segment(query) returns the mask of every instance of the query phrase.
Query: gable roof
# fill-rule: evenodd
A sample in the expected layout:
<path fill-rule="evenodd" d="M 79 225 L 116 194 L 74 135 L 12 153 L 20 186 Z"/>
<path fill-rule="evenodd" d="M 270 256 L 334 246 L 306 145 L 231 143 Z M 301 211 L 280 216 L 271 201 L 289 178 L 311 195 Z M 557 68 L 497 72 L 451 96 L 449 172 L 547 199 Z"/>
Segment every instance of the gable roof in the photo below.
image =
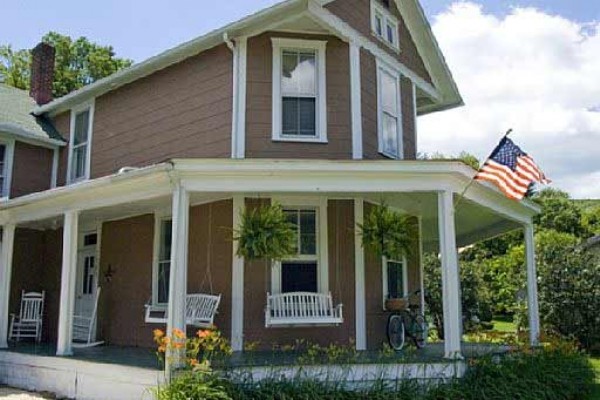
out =
<path fill-rule="evenodd" d="M 334 1 L 346 1 L 344 0 L 286 0 L 189 41 L 95 82 L 44 105 L 35 108 L 33 112 L 37 115 L 48 114 L 53 115 L 66 110 L 90 98 L 99 96 L 193 56 L 203 51 L 223 43 L 229 38 L 254 35 L 272 29 L 285 20 L 296 14 L 308 13 L 312 19 L 318 19 L 327 14 L 321 6 Z M 420 115 L 463 105 L 462 99 L 418 0 L 394 0 L 404 19 L 433 82 L 433 86 L 424 83 L 425 92 L 435 97 L 435 103 L 419 110 Z M 319 20 L 322 25 L 327 25 L 332 31 L 341 36 L 353 35 L 353 30 L 342 21 L 337 26 L 330 20 L 337 18 L 331 14 L 329 20 Z M 315 10 L 315 5 L 324 13 L 309 13 Z M 340 25 L 344 32 L 340 34 Z"/>
<path fill-rule="evenodd" d="M 55 145 L 64 145 L 65 141 L 55 128 L 43 117 L 37 117 L 30 113 L 36 106 L 35 102 L 26 91 L 5 85 L 0 83 L 0 131 L 31 141 Z"/>

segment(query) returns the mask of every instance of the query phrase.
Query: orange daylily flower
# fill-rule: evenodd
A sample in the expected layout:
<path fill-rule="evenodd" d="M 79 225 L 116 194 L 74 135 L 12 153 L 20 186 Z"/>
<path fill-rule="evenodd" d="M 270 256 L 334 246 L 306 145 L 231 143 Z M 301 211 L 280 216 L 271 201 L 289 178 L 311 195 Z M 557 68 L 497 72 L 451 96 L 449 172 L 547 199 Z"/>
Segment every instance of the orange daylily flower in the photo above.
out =
<path fill-rule="evenodd" d="M 166 351 L 166 347 L 164 346 L 159 346 L 158 348 L 158 352 L 163 353 L 167 352 Z"/>
<path fill-rule="evenodd" d="M 211 335 L 211 331 L 207 329 L 205 330 L 200 330 L 197 332 L 197 336 L 200 338 L 205 338 Z"/>
<path fill-rule="evenodd" d="M 182 330 L 176 328 L 174 329 L 173 330 L 173 335 L 178 338 L 180 339 L 184 339 L 186 335 L 185 334 Z"/>
<path fill-rule="evenodd" d="M 160 338 L 164 336 L 164 332 L 163 331 L 159 329 L 155 329 L 153 332 L 155 338 Z"/>

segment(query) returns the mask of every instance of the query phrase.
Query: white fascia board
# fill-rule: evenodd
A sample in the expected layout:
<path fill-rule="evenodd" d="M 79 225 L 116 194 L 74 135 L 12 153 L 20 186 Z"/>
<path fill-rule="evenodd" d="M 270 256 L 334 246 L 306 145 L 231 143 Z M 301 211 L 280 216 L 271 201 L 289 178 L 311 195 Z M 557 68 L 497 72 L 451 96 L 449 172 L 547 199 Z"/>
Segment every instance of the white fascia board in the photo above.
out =
<path fill-rule="evenodd" d="M 66 146 L 66 141 L 58 140 L 50 138 L 45 138 L 31 132 L 15 124 L 7 123 L 0 123 L 0 132 L 12 136 L 16 139 L 30 144 L 53 149 L 57 147 L 61 147 Z"/>
<path fill-rule="evenodd" d="M 353 41 L 361 47 L 367 50 L 377 58 L 382 60 L 401 74 L 409 79 L 413 82 L 422 90 L 437 101 L 441 98 L 436 88 L 384 50 L 379 47 L 374 41 L 366 37 L 352 27 L 347 23 L 326 9 L 315 3 L 309 2 L 308 7 L 309 16 L 317 23 L 329 30 L 343 40 L 349 42 Z"/>
<path fill-rule="evenodd" d="M 306 0 L 287 0 L 265 9 L 191 40 L 118 72 L 41 106 L 36 107 L 32 112 L 36 115 L 48 114 L 52 116 L 69 109 L 81 102 L 99 96 L 172 65 L 180 62 L 190 57 L 225 42 L 222 36 L 227 33 L 230 38 L 244 34 L 245 30 L 252 29 L 256 26 L 266 26 L 277 20 L 282 16 L 296 11 L 295 8 L 299 6 L 305 8 Z"/>

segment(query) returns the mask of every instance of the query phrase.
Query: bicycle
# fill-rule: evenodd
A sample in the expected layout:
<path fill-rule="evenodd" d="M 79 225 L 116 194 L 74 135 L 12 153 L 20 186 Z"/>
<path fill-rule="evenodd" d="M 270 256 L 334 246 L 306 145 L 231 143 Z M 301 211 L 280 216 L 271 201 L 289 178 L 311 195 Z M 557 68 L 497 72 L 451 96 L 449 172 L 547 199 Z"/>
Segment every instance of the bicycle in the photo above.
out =
<path fill-rule="evenodd" d="M 419 312 L 410 306 L 409 300 L 411 296 L 418 295 L 421 291 L 416 291 L 403 298 L 393 299 L 389 299 L 386 303 L 386 308 L 391 311 L 387 324 L 387 334 L 388 342 L 391 348 L 396 351 L 400 351 L 404 346 L 407 335 L 413 341 L 417 349 L 421 349 L 425 347 L 428 334 L 428 326 L 424 316 Z"/>

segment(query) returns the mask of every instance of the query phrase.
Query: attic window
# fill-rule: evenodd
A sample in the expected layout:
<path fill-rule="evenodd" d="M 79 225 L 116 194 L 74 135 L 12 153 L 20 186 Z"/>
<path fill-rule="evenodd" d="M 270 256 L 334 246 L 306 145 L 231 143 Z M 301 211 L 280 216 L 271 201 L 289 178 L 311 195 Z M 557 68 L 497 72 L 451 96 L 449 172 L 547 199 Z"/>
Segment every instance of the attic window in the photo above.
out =
<path fill-rule="evenodd" d="M 391 13 L 389 9 L 389 2 L 384 1 L 380 2 L 377 0 L 371 0 L 371 21 L 373 34 L 382 41 L 396 50 L 399 50 L 398 20 Z"/>

